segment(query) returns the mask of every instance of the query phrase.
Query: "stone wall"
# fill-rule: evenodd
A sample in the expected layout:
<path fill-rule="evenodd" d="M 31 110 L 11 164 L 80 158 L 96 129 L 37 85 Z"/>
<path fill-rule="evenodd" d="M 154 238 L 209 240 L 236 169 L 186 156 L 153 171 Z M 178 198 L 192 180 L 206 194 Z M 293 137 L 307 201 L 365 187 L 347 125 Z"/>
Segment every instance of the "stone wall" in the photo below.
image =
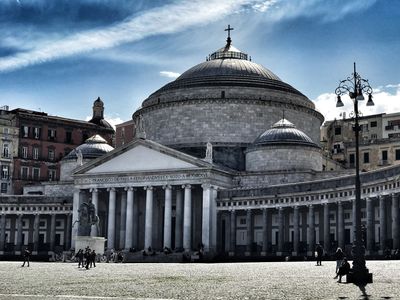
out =
<path fill-rule="evenodd" d="M 230 144 L 251 143 L 262 133 L 282 118 L 284 109 L 286 119 L 295 124 L 297 128 L 307 134 L 315 143 L 319 143 L 321 119 L 321 115 L 312 109 L 286 103 L 270 101 L 254 100 L 220 99 L 218 100 L 191 100 L 152 106 L 137 111 L 134 115 L 142 114 L 146 133 L 146 138 L 163 144 L 172 146 L 176 144 L 201 143 L 205 144 L 209 141 L 213 143 L 226 143 Z M 287 96 L 281 93 L 282 98 Z"/>
<path fill-rule="evenodd" d="M 318 171 L 322 171 L 322 157 L 319 149 L 312 147 L 300 145 L 281 145 L 277 146 L 265 146 L 253 149 L 247 151 L 246 156 L 246 171 L 276 171 L 285 170 L 302 171 L 307 170 Z"/>

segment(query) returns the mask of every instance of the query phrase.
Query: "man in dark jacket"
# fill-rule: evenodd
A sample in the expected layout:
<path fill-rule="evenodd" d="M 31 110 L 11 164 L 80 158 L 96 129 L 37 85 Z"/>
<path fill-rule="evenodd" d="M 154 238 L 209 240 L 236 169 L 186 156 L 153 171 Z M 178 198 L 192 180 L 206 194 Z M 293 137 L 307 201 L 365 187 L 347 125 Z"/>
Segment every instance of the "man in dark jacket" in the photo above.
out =
<path fill-rule="evenodd" d="M 322 264 L 323 249 L 322 246 L 319 244 L 317 244 L 316 249 L 316 253 L 317 267 L 318 265 L 321 266 Z"/>
<path fill-rule="evenodd" d="M 350 269 L 350 265 L 347 260 L 348 259 L 344 258 L 338 272 L 339 278 L 338 282 L 341 283 L 342 276 L 350 274 L 349 273 Z"/>
<path fill-rule="evenodd" d="M 31 253 L 28 248 L 25 248 L 23 255 L 23 263 L 21 267 L 24 267 L 25 265 L 25 263 L 27 263 L 27 267 L 29 267 L 30 257 Z"/>

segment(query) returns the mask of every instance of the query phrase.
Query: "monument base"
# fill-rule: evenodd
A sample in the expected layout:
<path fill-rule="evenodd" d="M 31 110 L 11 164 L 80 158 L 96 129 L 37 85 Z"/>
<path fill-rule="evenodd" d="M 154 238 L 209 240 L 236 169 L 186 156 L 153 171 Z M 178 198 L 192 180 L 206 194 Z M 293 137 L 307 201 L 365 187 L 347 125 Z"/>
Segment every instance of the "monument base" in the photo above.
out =
<path fill-rule="evenodd" d="M 89 247 L 91 250 L 95 250 L 96 254 L 104 254 L 105 250 L 105 244 L 106 240 L 104 237 L 100 237 L 80 236 L 76 236 L 75 241 L 75 253 L 77 253 L 79 249 L 85 250 L 86 247 Z"/>

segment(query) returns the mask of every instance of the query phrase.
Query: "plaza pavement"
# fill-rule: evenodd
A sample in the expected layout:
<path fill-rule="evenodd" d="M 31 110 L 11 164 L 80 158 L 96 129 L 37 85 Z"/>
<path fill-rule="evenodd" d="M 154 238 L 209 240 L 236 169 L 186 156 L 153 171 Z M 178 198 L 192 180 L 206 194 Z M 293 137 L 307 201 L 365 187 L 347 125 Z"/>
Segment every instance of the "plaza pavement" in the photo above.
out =
<path fill-rule="evenodd" d="M 95 269 L 78 269 L 76 263 L 47 263 L 31 262 L 31 266 L 22 268 L 20 262 L 0 262 L 0 299 L 14 300 L 21 299 L 183 299 L 347 299 L 400 299 L 400 261 L 368 261 L 367 265 L 374 276 L 374 283 L 366 286 L 364 295 L 360 288 L 352 284 L 339 284 L 334 279 L 335 261 L 323 262 L 323 266 L 315 266 L 315 262 L 302 262 L 227 263 L 215 264 L 137 264 L 99 263 Z"/>

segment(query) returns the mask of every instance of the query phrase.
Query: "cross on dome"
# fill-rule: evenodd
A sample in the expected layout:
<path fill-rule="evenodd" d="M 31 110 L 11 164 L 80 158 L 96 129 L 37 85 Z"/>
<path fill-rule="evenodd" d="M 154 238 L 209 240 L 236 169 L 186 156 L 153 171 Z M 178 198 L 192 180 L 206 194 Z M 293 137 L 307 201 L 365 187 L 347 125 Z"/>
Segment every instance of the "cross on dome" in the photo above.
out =
<path fill-rule="evenodd" d="M 235 29 L 231 27 L 230 26 L 228 23 L 228 28 L 224 29 L 224 31 L 228 31 L 228 33 L 227 44 L 230 45 L 232 40 L 231 41 L 230 32 L 231 31 Z"/>

